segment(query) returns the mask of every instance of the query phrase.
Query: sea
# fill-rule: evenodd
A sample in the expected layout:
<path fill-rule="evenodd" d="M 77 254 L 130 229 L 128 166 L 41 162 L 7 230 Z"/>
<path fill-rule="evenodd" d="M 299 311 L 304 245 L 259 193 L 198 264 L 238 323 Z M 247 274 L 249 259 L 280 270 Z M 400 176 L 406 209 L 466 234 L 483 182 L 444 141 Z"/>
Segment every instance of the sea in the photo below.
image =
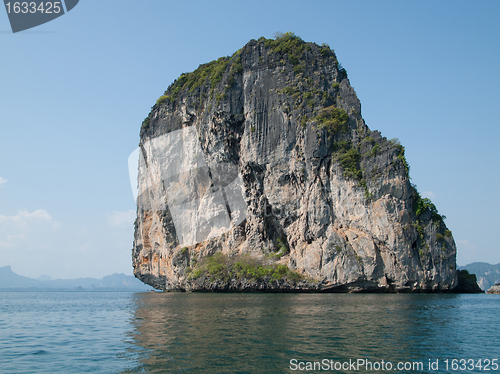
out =
<path fill-rule="evenodd" d="M 68 291 L 64 292 L 0 292 L 0 373 L 284 373 L 307 372 L 362 373 L 441 373 L 500 372 L 500 295 L 473 294 L 322 294 L 209 293 L 95 292 Z"/>

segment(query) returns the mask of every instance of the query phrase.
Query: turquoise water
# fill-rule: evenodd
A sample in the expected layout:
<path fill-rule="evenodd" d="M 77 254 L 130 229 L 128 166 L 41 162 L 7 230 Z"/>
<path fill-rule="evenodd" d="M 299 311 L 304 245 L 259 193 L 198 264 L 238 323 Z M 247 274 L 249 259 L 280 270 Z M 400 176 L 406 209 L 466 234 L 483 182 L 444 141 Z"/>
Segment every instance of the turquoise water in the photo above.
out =
<path fill-rule="evenodd" d="M 219 294 L 96 292 L 0 292 L 0 373 L 7 373 L 231 373 L 283 373 L 302 372 L 316 364 L 316 371 L 373 373 L 390 371 L 396 373 L 437 373 L 500 372 L 493 363 L 500 358 L 499 295 L 313 294 Z M 470 370 L 472 361 L 451 361 L 461 359 L 474 360 L 474 370 Z"/>

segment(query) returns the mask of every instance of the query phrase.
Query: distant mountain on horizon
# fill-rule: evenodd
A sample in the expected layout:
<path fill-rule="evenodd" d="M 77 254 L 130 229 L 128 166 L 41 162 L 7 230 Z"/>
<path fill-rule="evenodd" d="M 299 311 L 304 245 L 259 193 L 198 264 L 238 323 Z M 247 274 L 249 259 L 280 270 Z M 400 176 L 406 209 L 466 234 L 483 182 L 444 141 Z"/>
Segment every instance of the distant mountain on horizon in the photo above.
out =
<path fill-rule="evenodd" d="M 477 283 L 482 290 L 486 291 L 490 288 L 497 283 L 500 283 L 500 263 L 493 265 L 488 263 L 482 262 L 475 262 L 458 268 L 461 270 L 467 270 L 470 274 L 475 274 L 477 279 Z"/>
<path fill-rule="evenodd" d="M 111 275 L 106 276 L 101 279 L 92 278 L 64 279 L 57 279 L 53 280 L 46 276 L 42 276 L 37 279 L 35 279 L 19 275 L 13 272 L 10 266 L 0 267 L 0 290 L 13 289 L 11 290 L 30 289 L 46 289 L 55 290 L 59 289 L 70 290 L 90 290 L 94 291 L 115 290 L 138 291 L 146 291 L 154 289 L 150 286 L 146 285 L 134 277 L 116 273 Z"/>

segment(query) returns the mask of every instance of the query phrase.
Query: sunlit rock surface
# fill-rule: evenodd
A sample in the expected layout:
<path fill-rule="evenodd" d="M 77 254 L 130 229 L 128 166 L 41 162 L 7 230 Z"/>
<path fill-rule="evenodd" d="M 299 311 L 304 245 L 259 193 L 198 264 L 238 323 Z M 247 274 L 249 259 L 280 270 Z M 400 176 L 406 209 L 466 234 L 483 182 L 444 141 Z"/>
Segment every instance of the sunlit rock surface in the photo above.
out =
<path fill-rule="evenodd" d="M 397 140 L 388 140 L 367 127 L 361 115 L 361 105 L 334 53 L 328 46 L 304 42 L 290 33 L 274 39 L 253 40 L 232 56 L 203 65 L 195 72 L 182 75 L 156 103 L 141 129 L 137 209 L 133 255 L 134 274 L 142 281 L 159 289 L 206 291 L 250 290 L 277 291 L 353 291 L 411 292 L 448 291 L 457 286 L 455 241 L 434 205 L 420 196 L 410 182 L 403 148 Z M 250 262 L 256 269 L 262 264 L 262 273 L 252 276 L 235 263 Z M 214 263 L 207 260 L 222 252 Z M 223 266 L 218 271 L 212 264 Z"/>

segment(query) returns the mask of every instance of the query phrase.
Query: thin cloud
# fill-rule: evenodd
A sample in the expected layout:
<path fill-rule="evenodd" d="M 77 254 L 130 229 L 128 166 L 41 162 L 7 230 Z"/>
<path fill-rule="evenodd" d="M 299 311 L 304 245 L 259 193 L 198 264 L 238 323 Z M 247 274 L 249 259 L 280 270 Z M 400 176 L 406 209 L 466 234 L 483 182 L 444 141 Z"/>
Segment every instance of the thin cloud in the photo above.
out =
<path fill-rule="evenodd" d="M 42 209 L 37 210 L 30 213 L 29 211 L 25 210 L 19 210 L 15 216 L 10 216 L 0 215 L 0 222 L 21 222 L 27 220 L 35 219 L 39 219 L 47 221 L 52 221 L 52 216 L 46 211 Z"/>
<path fill-rule="evenodd" d="M 1 187 L 6 183 L 7 183 L 8 180 L 4 178 L 0 177 L 0 187 Z"/>
<path fill-rule="evenodd" d="M 126 211 L 114 211 L 108 215 L 107 222 L 108 220 L 108 224 L 114 227 L 131 227 L 133 224 L 136 217 L 136 212 L 133 210 L 130 210 Z"/>
<path fill-rule="evenodd" d="M 2 253 L 2 250 L 18 250 L 25 254 L 31 248 L 43 248 L 51 237 L 57 230 L 60 225 L 47 211 L 40 209 L 32 212 L 25 210 L 18 211 L 16 215 L 10 216 L 4 215 L 0 215 L 0 255 L 6 256 L 6 252 Z"/>

